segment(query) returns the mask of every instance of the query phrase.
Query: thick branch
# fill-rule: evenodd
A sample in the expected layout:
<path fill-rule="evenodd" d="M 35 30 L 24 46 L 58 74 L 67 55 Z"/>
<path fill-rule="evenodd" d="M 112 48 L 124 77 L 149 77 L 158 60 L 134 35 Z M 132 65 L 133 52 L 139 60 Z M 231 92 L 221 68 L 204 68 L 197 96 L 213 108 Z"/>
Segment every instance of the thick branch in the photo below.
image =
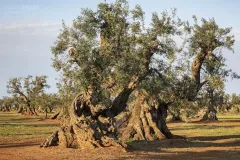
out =
<path fill-rule="evenodd" d="M 199 90 L 200 84 L 200 71 L 202 67 L 202 65 L 204 61 L 206 56 L 207 56 L 207 53 L 199 53 L 192 63 L 191 69 L 192 75 L 194 78 L 197 85 L 197 90 Z"/>

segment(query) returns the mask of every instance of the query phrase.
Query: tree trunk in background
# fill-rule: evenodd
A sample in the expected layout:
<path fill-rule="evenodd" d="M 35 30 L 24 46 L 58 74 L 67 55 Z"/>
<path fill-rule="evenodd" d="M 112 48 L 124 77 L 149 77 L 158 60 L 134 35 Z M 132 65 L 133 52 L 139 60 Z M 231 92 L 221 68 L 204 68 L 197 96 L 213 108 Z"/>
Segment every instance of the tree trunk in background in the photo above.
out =
<path fill-rule="evenodd" d="M 11 110 L 10 106 L 6 105 L 0 109 L 2 110 L 0 111 L 6 112 L 10 112 Z"/>
<path fill-rule="evenodd" d="M 6 111 L 9 112 L 11 111 L 11 106 L 9 105 L 6 106 Z"/>
<path fill-rule="evenodd" d="M 207 56 L 207 53 L 201 53 L 203 52 L 199 53 L 193 61 L 191 67 L 191 72 L 193 77 L 195 81 L 197 86 L 196 91 L 197 92 L 199 91 L 202 86 L 201 87 L 200 74 L 201 68 L 206 56 Z"/>
<path fill-rule="evenodd" d="M 214 107 L 214 97 L 213 93 L 214 91 L 213 89 L 209 89 L 208 91 L 209 101 L 208 110 L 207 108 L 206 112 L 203 117 L 202 120 L 207 121 L 205 120 L 210 121 L 217 121 L 218 119 L 216 113 L 217 115 L 217 111 Z"/>
<path fill-rule="evenodd" d="M 48 111 L 46 107 L 45 111 L 45 115 L 44 119 L 47 119 L 47 115 Z"/>
<path fill-rule="evenodd" d="M 18 113 L 19 113 L 23 114 L 24 110 L 23 106 L 21 105 L 19 108 Z"/>
<path fill-rule="evenodd" d="M 49 108 L 49 113 L 52 113 L 53 109 L 53 107 L 51 106 L 47 107 Z"/>
<path fill-rule="evenodd" d="M 214 109 L 213 105 L 209 104 L 208 108 L 202 119 L 202 120 L 207 121 L 217 121 L 218 119 L 216 113 L 217 115 L 217 112 L 215 108 Z"/>
<path fill-rule="evenodd" d="M 163 102 L 164 103 L 160 103 L 158 106 L 157 110 L 157 114 L 159 118 L 157 118 L 157 121 L 158 127 L 160 130 L 162 134 L 164 134 L 165 137 L 169 139 L 174 138 L 174 135 L 171 133 L 166 124 L 166 120 L 168 107 L 168 104 Z M 178 137 L 177 135 L 176 137 Z"/>
<path fill-rule="evenodd" d="M 178 109 L 177 108 L 176 112 L 172 112 L 171 114 L 172 116 L 171 121 L 182 121 L 180 114 L 180 110 Z"/>
<path fill-rule="evenodd" d="M 35 110 L 35 108 L 28 106 L 29 107 L 25 110 L 27 111 L 23 113 L 24 115 L 37 116 L 38 115 Z"/>
<path fill-rule="evenodd" d="M 171 120 L 174 121 L 181 121 L 181 118 L 179 113 L 175 113 L 177 114 L 173 113 L 172 116 Z"/>

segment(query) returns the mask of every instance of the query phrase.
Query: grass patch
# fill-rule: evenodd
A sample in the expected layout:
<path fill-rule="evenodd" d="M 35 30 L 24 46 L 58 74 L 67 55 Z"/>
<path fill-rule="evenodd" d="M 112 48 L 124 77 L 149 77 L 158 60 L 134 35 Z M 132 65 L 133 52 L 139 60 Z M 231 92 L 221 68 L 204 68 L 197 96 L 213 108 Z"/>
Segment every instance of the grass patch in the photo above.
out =
<path fill-rule="evenodd" d="M 240 115 L 218 115 L 219 121 L 215 122 L 210 122 L 204 123 L 206 122 L 187 123 L 169 123 L 169 125 L 168 125 L 173 134 L 181 135 L 185 135 L 204 136 L 213 136 L 240 135 Z"/>
<path fill-rule="evenodd" d="M 50 134 L 55 130 L 57 129 L 59 125 L 57 123 L 55 124 L 39 123 L 39 120 L 45 115 L 33 116 L 25 116 L 13 113 L 12 114 L 10 113 L 5 114 L 0 113 L 0 137 L 4 137 L 13 136 L 13 137 L 18 136 L 36 136 Z M 31 123 L 28 122 L 32 121 L 31 122 Z"/>

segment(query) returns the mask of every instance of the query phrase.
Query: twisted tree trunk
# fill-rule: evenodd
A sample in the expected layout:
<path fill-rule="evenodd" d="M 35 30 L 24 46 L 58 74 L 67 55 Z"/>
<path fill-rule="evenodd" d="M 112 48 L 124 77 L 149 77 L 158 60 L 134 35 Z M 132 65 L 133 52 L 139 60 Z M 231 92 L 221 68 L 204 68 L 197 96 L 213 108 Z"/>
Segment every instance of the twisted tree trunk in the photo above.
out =
<path fill-rule="evenodd" d="M 27 111 L 22 114 L 27 115 L 33 116 L 33 115 L 37 116 L 38 115 L 34 107 L 28 106 L 26 110 Z"/>
<path fill-rule="evenodd" d="M 207 121 L 217 121 L 218 120 L 217 116 L 217 112 L 215 108 L 214 109 L 213 105 L 210 104 L 208 107 L 207 111 L 205 113 L 202 118 L 202 120 Z"/>
<path fill-rule="evenodd" d="M 74 139 L 79 147 L 79 148 L 90 149 L 98 147 L 102 147 L 115 146 L 119 147 L 125 150 L 126 145 L 123 143 L 117 142 L 117 137 L 114 118 L 108 117 L 104 117 L 98 113 L 102 113 L 102 106 L 98 105 L 94 105 L 91 101 L 91 95 L 85 93 L 80 95 L 76 97 L 72 104 L 69 108 L 69 114 L 70 118 L 68 121 L 64 119 L 59 130 L 58 129 L 58 134 L 54 134 L 56 138 L 53 139 L 58 139 L 56 143 L 62 146 L 68 147 L 72 147 Z M 53 138 L 48 138 L 47 140 L 43 142 L 42 147 L 47 147 L 52 145 L 51 140 Z"/>
<path fill-rule="evenodd" d="M 18 113 L 19 113 L 23 114 L 24 110 L 23 106 L 21 105 L 19 108 Z"/>
<path fill-rule="evenodd" d="M 208 54 L 207 52 L 203 52 L 199 53 L 193 61 L 191 67 L 191 72 L 197 86 L 196 90 L 196 94 L 198 93 L 201 88 L 206 82 L 206 81 L 201 83 L 201 76 L 200 72 L 202 67 L 202 65 L 205 59 Z"/>
<path fill-rule="evenodd" d="M 146 101 L 145 97 L 139 94 L 137 97 L 136 102 L 133 109 L 132 110 L 132 114 L 129 121 L 127 126 L 124 131 L 122 135 L 123 140 L 126 140 L 131 138 L 135 140 L 150 140 L 168 138 L 173 138 L 173 136 L 166 124 L 166 118 L 167 114 L 168 104 L 164 103 L 158 103 L 160 104 L 154 106 L 150 106 Z"/>
<path fill-rule="evenodd" d="M 205 113 L 202 118 L 202 120 L 207 121 L 205 120 L 212 121 L 217 121 L 218 119 L 216 113 L 217 115 L 217 111 L 214 107 L 214 97 L 213 93 L 214 95 L 214 90 L 212 89 L 208 89 L 209 104 L 207 109 Z"/>
<path fill-rule="evenodd" d="M 45 116 L 44 119 L 47 119 L 48 115 L 47 117 L 48 111 L 46 107 L 44 111 L 45 112 Z"/>

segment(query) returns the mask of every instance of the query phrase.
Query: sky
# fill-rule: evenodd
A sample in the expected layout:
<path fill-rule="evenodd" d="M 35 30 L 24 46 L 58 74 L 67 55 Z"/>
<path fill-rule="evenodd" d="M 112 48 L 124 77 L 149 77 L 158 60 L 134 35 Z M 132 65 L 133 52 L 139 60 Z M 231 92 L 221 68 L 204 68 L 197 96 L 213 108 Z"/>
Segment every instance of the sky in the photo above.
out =
<path fill-rule="evenodd" d="M 48 75 L 48 82 L 51 87 L 49 92 L 57 92 L 56 85 L 56 81 L 58 74 L 51 65 L 52 63 L 50 46 L 52 46 L 60 31 L 62 19 L 66 21 L 67 24 L 71 24 L 72 20 L 77 17 L 80 13 L 81 8 L 86 8 L 96 9 L 97 4 L 101 2 L 105 0 L 24 0 L 0 0 L 0 98 L 3 96 L 7 96 L 7 91 L 6 87 L 8 79 L 15 77 L 25 77 L 29 75 Z M 224 54 L 227 59 L 227 66 L 240 74 L 240 23 L 239 19 L 240 11 L 240 0 L 156 0 L 131 0 L 129 1 L 131 8 L 137 4 L 141 5 L 146 15 L 146 22 L 150 22 L 151 13 L 157 11 L 159 14 L 163 11 L 173 8 L 177 8 L 177 15 L 183 20 L 192 22 L 192 15 L 195 15 L 200 18 L 202 17 L 207 19 L 214 17 L 217 23 L 221 27 L 233 27 L 232 33 L 235 37 L 236 41 L 234 46 L 235 54 L 224 50 Z M 226 92 L 240 94 L 240 80 L 230 80 L 226 84 Z M 113 0 L 107 0 L 107 2 L 113 2 Z"/>

